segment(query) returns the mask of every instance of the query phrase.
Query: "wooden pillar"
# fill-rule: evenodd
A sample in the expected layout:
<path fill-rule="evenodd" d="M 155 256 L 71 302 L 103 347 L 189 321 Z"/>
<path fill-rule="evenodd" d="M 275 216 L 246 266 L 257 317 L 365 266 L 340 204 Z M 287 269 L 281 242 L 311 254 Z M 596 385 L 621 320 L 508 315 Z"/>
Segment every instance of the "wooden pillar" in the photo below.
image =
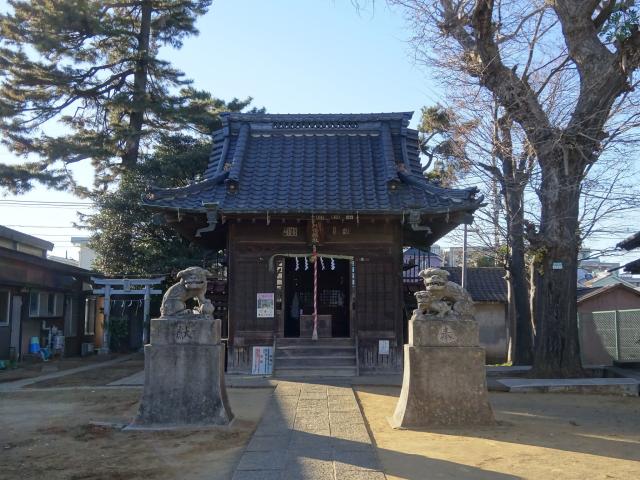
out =
<path fill-rule="evenodd" d="M 109 333 L 110 326 L 109 322 L 110 312 L 110 306 L 111 286 L 107 284 L 104 287 L 104 296 L 103 319 L 102 345 L 99 352 L 99 353 L 104 354 L 108 354 L 110 351 L 109 345 L 110 341 L 110 331 Z"/>
<path fill-rule="evenodd" d="M 147 284 L 144 291 L 144 302 L 143 325 L 143 345 L 149 344 L 150 311 L 150 286 Z"/>

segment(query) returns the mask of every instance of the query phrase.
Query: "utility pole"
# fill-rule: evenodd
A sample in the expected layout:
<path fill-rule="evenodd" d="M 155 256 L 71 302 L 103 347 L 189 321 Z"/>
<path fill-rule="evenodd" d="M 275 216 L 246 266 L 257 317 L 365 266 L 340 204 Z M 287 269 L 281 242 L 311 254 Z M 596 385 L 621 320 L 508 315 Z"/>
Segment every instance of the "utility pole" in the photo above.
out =
<path fill-rule="evenodd" d="M 468 228 L 466 223 L 464 223 L 463 246 L 463 250 L 461 283 L 462 288 L 466 290 L 467 276 L 467 228 Z"/>

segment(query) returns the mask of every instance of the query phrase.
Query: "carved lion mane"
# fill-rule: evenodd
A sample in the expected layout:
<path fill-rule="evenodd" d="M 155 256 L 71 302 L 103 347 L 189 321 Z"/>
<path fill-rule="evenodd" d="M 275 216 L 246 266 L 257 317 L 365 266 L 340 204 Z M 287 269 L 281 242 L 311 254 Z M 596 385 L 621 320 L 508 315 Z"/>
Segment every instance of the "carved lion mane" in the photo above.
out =
<path fill-rule="evenodd" d="M 421 271 L 419 274 L 424 280 L 425 290 L 414 293 L 418 304 L 417 315 L 435 315 L 440 318 L 453 315 L 466 317 L 473 315 L 473 302 L 470 295 L 459 285 L 448 280 L 449 272 L 438 268 L 429 268 Z"/>
<path fill-rule="evenodd" d="M 205 298 L 207 286 L 207 277 L 211 275 L 208 271 L 200 267 L 190 267 L 179 272 L 176 276 L 179 280 L 179 282 L 171 286 L 166 292 L 163 297 L 161 308 L 161 315 L 164 317 L 174 315 L 195 314 L 204 314 L 209 315 L 213 313 L 213 308 L 210 301 Z M 190 299 L 196 299 L 198 303 L 198 307 L 193 310 L 187 308 L 186 303 Z"/>

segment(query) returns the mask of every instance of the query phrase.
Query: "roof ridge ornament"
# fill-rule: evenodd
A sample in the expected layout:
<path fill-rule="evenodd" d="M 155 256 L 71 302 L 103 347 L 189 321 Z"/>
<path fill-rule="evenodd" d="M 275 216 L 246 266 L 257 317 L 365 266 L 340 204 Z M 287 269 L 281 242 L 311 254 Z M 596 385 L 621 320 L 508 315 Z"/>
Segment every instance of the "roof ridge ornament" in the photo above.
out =
<path fill-rule="evenodd" d="M 359 128 L 359 122 L 351 120 L 346 121 L 342 120 L 307 120 L 303 121 L 272 121 L 272 128 L 280 130 L 285 129 L 355 129 Z"/>
<path fill-rule="evenodd" d="M 380 138 L 386 173 L 386 178 L 387 186 L 390 191 L 395 191 L 400 187 L 401 181 L 397 173 L 398 170 L 393 149 L 393 142 L 390 128 L 387 122 L 383 122 L 380 128 L 381 132 Z"/>
<path fill-rule="evenodd" d="M 229 176 L 225 182 L 228 192 L 236 192 L 239 186 L 240 174 L 250 132 L 250 124 L 244 123 L 240 129 L 231 167 L 229 171 Z"/>

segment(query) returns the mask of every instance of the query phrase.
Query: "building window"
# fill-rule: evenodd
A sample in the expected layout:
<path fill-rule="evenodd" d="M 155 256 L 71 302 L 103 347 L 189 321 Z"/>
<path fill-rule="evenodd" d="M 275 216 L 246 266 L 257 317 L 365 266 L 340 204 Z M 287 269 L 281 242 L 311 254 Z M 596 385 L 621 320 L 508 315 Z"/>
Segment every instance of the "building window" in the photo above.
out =
<path fill-rule="evenodd" d="M 30 291 L 29 310 L 29 316 L 31 317 L 35 317 L 39 316 L 39 296 L 38 292 L 34 291 Z"/>
<path fill-rule="evenodd" d="M 64 324 L 64 335 L 67 337 L 75 337 L 77 334 L 77 325 L 75 316 L 73 314 L 73 301 L 72 297 L 68 296 L 64 298 L 65 302 L 65 306 L 64 315 L 65 319 Z"/>
<path fill-rule="evenodd" d="M 96 298 L 87 298 L 85 302 L 85 312 L 84 335 L 93 335 L 95 332 L 95 326 L 96 304 Z"/>
<path fill-rule="evenodd" d="M 64 297 L 63 293 L 58 293 L 35 291 L 30 292 L 29 307 L 29 317 L 63 317 Z"/>
<path fill-rule="evenodd" d="M 45 316 L 54 316 L 55 314 L 55 295 L 51 294 L 44 293 L 40 295 L 45 295 L 47 308 L 46 311 Z"/>
<path fill-rule="evenodd" d="M 6 290 L 0 290 L 0 325 L 9 325 L 10 311 L 10 292 Z"/>
<path fill-rule="evenodd" d="M 55 295 L 54 306 L 54 316 L 60 317 L 63 316 L 64 312 L 64 302 L 65 296 L 61 293 L 56 293 Z"/>

